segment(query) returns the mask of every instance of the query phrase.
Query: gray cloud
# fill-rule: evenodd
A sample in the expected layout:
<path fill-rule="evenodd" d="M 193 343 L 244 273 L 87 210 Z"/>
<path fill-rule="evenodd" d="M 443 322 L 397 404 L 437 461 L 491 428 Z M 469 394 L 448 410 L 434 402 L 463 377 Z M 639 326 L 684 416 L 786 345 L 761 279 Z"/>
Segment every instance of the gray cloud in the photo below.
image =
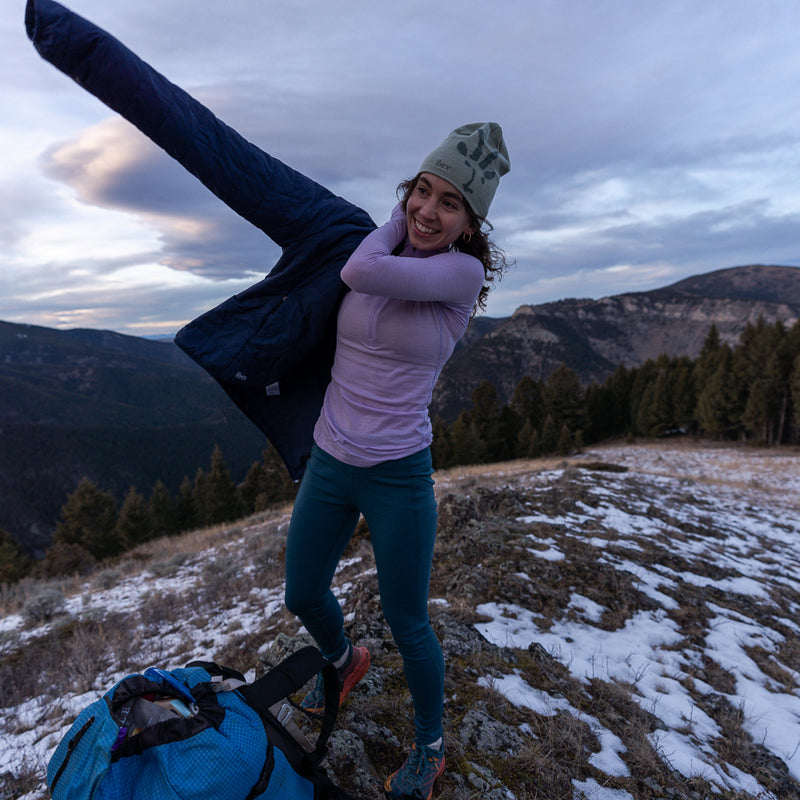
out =
<path fill-rule="evenodd" d="M 559 3 L 501 0 L 490 7 L 472 0 L 374 2 L 357 0 L 270 5 L 248 0 L 221 5 L 175 0 L 110 5 L 102 0 L 75 0 L 75 10 L 102 25 L 252 141 L 366 209 L 378 221 L 389 215 L 397 182 L 414 173 L 422 157 L 457 123 L 496 118 L 505 128 L 513 165 L 492 207 L 495 237 L 517 263 L 490 301 L 489 314 L 509 314 L 516 305 L 572 296 L 653 288 L 695 273 L 748 262 L 798 263 L 800 115 L 793 90 L 800 78 L 796 11 L 781 3 L 758 7 L 746 0 L 701 5 L 687 0 L 658 5 L 622 0 Z M 11 91 L 17 79 L 1 81 L 9 107 L 28 108 L 25 117 L 7 116 L 9 146 L 30 133 L 47 143 L 39 161 L 8 175 L 0 175 L 0 196 L 10 205 L 0 233 L 14 259 L 27 264 L 9 282 L 0 314 L 32 313 L 36 286 L 62 280 L 64 305 L 75 299 L 83 275 L 112 274 L 126 264 L 158 263 L 208 280 L 206 288 L 130 287 L 137 299 L 127 316 L 109 295 L 89 293 L 99 321 L 139 314 L 141 320 L 193 315 L 198 303 L 217 303 L 225 282 L 260 277 L 276 259 L 278 250 L 145 139 L 38 60 L 25 39 L 20 21 L 0 23 L 4 45 L 0 71 L 24 64 L 25 104 Z M 138 221 L 157 235 L 137 252 L 85 260 L 75 253 L 33 269 L 26 260 L 25 245 L 71 213 L 65 191 L 87 206 L 111 211 L 108 238 L 119 215 Z M 59 189 L 45 196 L 42 175 Z"/>
<path fill-rule="evenodd" d="M 239 278 L 268 272 L 279 253 L 278 248 L 260 231 L 228 209 L 192 176 L 126 122 L 117 118 L 111 118 L 84 131 L 76 139 L 55 145 L 42 156 L 42 168 L 46 175 L 70 186 L 81 201 L 89 205 L 122 211 L 137 215 L 158 231 L 163 248 L 153 259 L 176 270 L 185 270 L 212 280 Z M 121 265 L 110 258 L 106 268 L 117 269 Z"/>

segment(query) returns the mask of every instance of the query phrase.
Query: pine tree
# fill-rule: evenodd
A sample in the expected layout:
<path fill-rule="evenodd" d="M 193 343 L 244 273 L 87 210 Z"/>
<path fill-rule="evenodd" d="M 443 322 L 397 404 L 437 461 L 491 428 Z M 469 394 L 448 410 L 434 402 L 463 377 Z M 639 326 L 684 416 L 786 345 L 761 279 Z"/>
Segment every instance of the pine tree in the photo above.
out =
<path fill-rule="evenodd" d="M 261 511 L 275 504 L 287 501 L 294 496 L 296 489 L 288 474 L 287 470 L 275 448 L 270 445 L 263 452 L 263 458 L 261 462 L 257 462 L 252 465 L 239 489 L 239 494 L 241 502 L 241 513 L 249 514 Z"/>
<path fill-rule="evenodd" d="M 565 456 L 572 452 L 573 438 L 567 425 L 565 423 L 561 429 L 558 441 L 557 448 L 559 455 Z"/>
<path fill-rule="evenodd" d="M 715 371 L 718 364 L 720 351 L 722 345 L 717 327 L 713 322 L 707 333 L 697 361 L 698 369 L 709 371 L 709 367 L 711 372 Z"/>
<path fill-rule="evenodd" d="M 758 400 L 754 400 L 746 423 L 745 415 L 751 392 L 756 384 L 761 380 L 764 368 L 773 353 L 778 350 L 784 335 L 783 325 L 779 323 L 775 326 L 770 326 L 765 323 L 763 317 L 759 317 L 756 324 L 749 323 L 741 334 L 739 343 L 733 354 L 732 369 L 737 390 L 734 396 L 730 414 L 733 424 L 740 429 L 752 429 L 754 416 L 761 412 L 754 411 L 753 406 L 758 405 Z M 757 388 L 756 393 L 763 396 L 763 388 Z"/>
<path fill-rule="evenodd" d="M 700 353 L 692 367 L 692 381 L 695 391 L 695 406 L 692 416 L 692 428 L 705 430 L 701 417 L 719 418 L 719 409 L 712 410 L 710 405 L 712 402 L 708 388 L 723 359 L 730 359 L 731 353 L 729 346 L 722 344 L 717 327 L 713 322 L 708 331 Z M 704 408 L 702 412 L 698 407 L 701 395 L 703 395 Z M 711 427 L 715 429 L 719 427 L 715 421 Z M 730 360 L 727 367 L 730 369 Z M 719 376 L 716 379 L 719 384 Z"/>
<path fill-rule="evenodd" d="M 204 524 L 211 525 L 229 522 L 240 518 L 242 512 L 237 489 L 232 480 L 220 448 L 215 446 L 211 460 L 211 467 L 203 487 L 204 493 L 202 500 L 204 511 Z"/>
<path fill-rule="evenodd" d="M 669 392 L 672 399 L 672 428 L 681 430 L 683 432 L 689 432 L 692 428 L 697 397 L 693 373 L 693 363 L 687 356 L 673 359 Z"/>
<path fill-rule="evenodd" d="M 588 422 L 584 393 L 576 373 L 562 362 L 553 372 L 548 379 L 544 387 L 544 403 L 546 415 L 551 417 L 557 432 L 564 424 L 570 431 L 585 430 Z M 556 444 L 558 437 L 556 433 Z"/>
<path fill-rule="evenodd" d="M 148 502 L 148 508 L 154 539 L 172 535 L 177 532 L 176 526 L 175 511 L 170 493 L 163 481 L 158 480 L 153 487 Z"/>
<path fill-rule="evenodd" d="M 736 385 L 732 367 L 733 356 L 729 347 L 723 346 L 716 369 L 700 389 L 695 414 L 697 425 L 701 433 L 712 438 L 732 438 L 736 432 L 736 425 L 732 417 L 735 406 Z"/>
<path fill-rule="evenodd" d="M 516 443 L 522 425 L 519 415 L 509 406 L 504 406 L 501 411 L 499 416 L 497 430 L 497 446 L 494 455 L 494 461 L 504 461 L 515 457 Z"/>
<path fill-rule="evenodd" d="M 538 458 L 542 456 L 542 449 L 540 435 L 536 429 L 533 429 L 531 433 L 530 440 L 528 446 L 527 456 L 530 458 Z"/>
<path fill-rule="evenodd" d="M 83 478 L 76 489 L 68 498 L 61 510 L 60 520 L 57 524 L 53 538 L 53 543 L 78 544 L 98 560 L 115 555 L 120 551 L 119 542 L 115 534 L 115 527 L 117 514 L 115 501 L 110 492 L 103 491 L 87 478 Z"/>
<path fill-rule="evenodd" d="M 534 432 L 534 429 L 529 419 L 526 419 L 519 432 L 517 438 L 515 452 L 516 457 L 521 458 L 529 457 L 530 453 L 531 437 Z"/>
<path fill-rule="evenodd" d="M 200 521 L 198 505 L 195 496 L 195 490 L 192 481 L 185 475 L 179 490 L 179 494 L 175 510 L 175 528 L 176 532 L 184 532 L 196 529 L 201 524 Z"/>
<path fill-rule="evenodd" d="M 631 431 L 631 394 L 634 377 L 632 371 L 620 365 L 608 381 L 607 385 L 610 396 L 612 430 L 613 436 Z"/>
<path fill-rule="evenodd" d="M 622 433 L 624 429 L 616 429 L 614 422 L 615 413 L 612 396 L 607 380 L 603 385 L 593 383 L 586 388 L 585 399 L 588 420 L 587 425 L 587 436 L 590 441 L 596 441 Z"/>
<path fill-rule="evenodd" d="M 0 528 L 0 584 L 11 584 L 23 578 L 31 570 L 32 562 L 9 533 Z"/>
<path fill-rule="evenodd" d="M 501 448 L 499 432 L 499 410 L 497 390 L 494 385 L 487 380 L 482 380 L 473 391 L 471 397 L 473 407 L 470 416 L 470 421 L 474 427 L 481 445 L 479 456 L 479 462 L 483 463 L 498 460 L 498 452 Z"/>
<path fill-rule="evenodd" d="M 470 417 L 470 412 L 463 410 L 459 415 L 451 430 L 451 440 L 453 451 L 453 464 L 461 466 L 480 463 L 482 452 L 482 444 L 476 428 Z"/>
<path fill-rule="evenodd" d="M 129 550 L 153 537 L 153 527 L 147 503 L 142 495 L 132 485 L 124 500 L 115 527 L 115 534 L 122 550 Z"/>
<path fill-rule="evenodd" d="M 529 420 L 533 428 L 539 428 L 543 423 L 545 416 L 542 384 L 534 380 L 532 376 L 527 373 L 519 382 L 516 387 L 510 404 L 513 411 L 520 417 L 522 421 Z"/>
<path fill-rule="evenodd" d="M 75 543 L 59 542 L 54 541 L 46 551 L 45 556 L 35 564 L 33 572 L 37 577 L 45 579 L 67 575 L 88 575 L 96 568 L 96 560 L 93 555 L 80 545 Z"/>
<path fill-rule="evenodd" d="M 441 417 L 437 416 L 432 423 L 432 437 L 431 452 L 434 469 L 443 469 L 452 465 L 453 454 L 450 429 L 446 422 Z"/>
<path fill-rule="evenodd" d="M 661 356 L 655 363 L 640 400 L 636 420 L 635 430 L 638 434 L 649 437 L 661 436 L 673 427 L 673 413 L 669 382 L 670 368 L 669 359 L 665 356 Z"/>
<path fill-rule="evenodd" d="M 751 384 L 745 408 L 742 417 L 742 423 L 749 434 L 764 444 L 779 444 L 782 435 L 783 421 L 788 400 L 788 382 L 781 364 L 781 355 L 779 351 L 773 351 L 769 356 L 761 374 Z"/>
<path fill-rule="evenodd" d="M 649 435 L 646 425 L 649 418 L 649 406 L 652 400 L 652 387 L 657 375 L 657 369 L 655 360 L 649 358 L 645 363 L 635 368 L 631 372 L 632 382 L 630 396 L 630 409 L 631 431 L 637 435 Z"/>
<path fill-rule="evenodd" d="M 559 432 L 552 414 L 548 414 L 545 420 L 542 430 L 540 439 L 541 455 L 548 455 L 556 452 L 558 448 Z"/>
<path fill-rule="evenodd" d="M 585 402 L 587 413 L 587 433 L 589 441 L 597 441 L 604 438 L 622 435 L 631 429 L 630 407 L 631 397 L 632 373 L 621 364 L 614 373 L 601 385 L 594 383 L 588 387 L 585 396 Z"/>
<path fill-rule="evenodd" d="M 790 377 L 790 394 L 792 402 L 793 414 L 793 441 L 797 442 L 800 438 L 800 349 L 793 361 L 792 371 Z"/>
<path fill-rule="evenodd" d="M 756 323 L 748 323 L 740 336 L 739 343 L 735 351 L 736 359 L 735 366 L 739 380 L 748 387 L 757 379 L 761 372 L 768 356 L 774 349 L 781 336 L 780 329 L 767 325 L 763 316 L 759 316 Z"/>
<path fill-rule="evenodd" d="M 194 510 L 195 523 L 199 526 L 205 526 L 210 524 L 210 514 L 207 502 L 208 493 L 207 488 L 208 477 L 202 468 L 198 468 L 195 474 L 193 488 L 192 499 Z"/>
<path fill-rule="evenodd" d="M 291 500 L 295 497 L 298 486 L 290 477 L 285 464 L 277 451 L 274 447 L 271 446 L 266 449 L 265 463 L 272 487 L 272 503 L 279 502 L 285 502 Z"/>
<path fill-rule="evenodd" d="M 239 488 L 240 496 L 244 515 L 249 515 L 263 510 L 268 507 L 267 496 L 268 488 L 268 479 L 267 472 L 263 460 L 252 464 Z"/>
<path fill-rule="evenodd" d="M 795 444 L 800 442 L 800 360 L 800 318 L 789 331 L 787 337 L 787 357 L 791 364 L 789 372 L 789 392 L 790 404 L 787 425 L 791 435 L 790 441 Z"/>

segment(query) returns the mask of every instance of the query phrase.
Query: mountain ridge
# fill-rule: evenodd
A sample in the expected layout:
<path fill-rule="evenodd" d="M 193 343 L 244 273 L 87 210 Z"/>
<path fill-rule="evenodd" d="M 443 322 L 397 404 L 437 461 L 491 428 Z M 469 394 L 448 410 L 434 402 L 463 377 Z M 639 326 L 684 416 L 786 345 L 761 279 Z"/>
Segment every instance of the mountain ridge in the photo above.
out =
<path fill-rule="evenodd" d="M 0 524 L 32 557 L 40 557 L 48 545 L 62 506 L 84 476 L 114 495 L 119 505 L 132 485 L 146 497 L 158 479 L 176 496 L 184 476 L 193 479 L 199 468 L 207 469 L 215 445 L 219 445 L 234 480 L 241 480 L 252 462 L 260 460 L 266 442 L 250 422 L 232 405 L 218 384 L 171 342 L 159 342 L 109 331 L 78 329 L 62 331 L 39 326 L 0 322 Z"/>
<path fill-rule="evenodd" d="M 500 403 L 508 403 L 519 380 L 526 374 L 543 381 L 563 362 L 574 370 L 584 385 L 605 380 L 621 365 L 630 368 L 662 355 L 697 357 L 711 325 L 715 325 L 722 341 L 734 346 L 748 324 L 754 324 L 762 317 L 769 325 L 780 320 L 789 327 L 800 318 L 800 267 L 754 265 L 722 269 L 689 278 L 659 289 L 615 295 L 598 299 L 567 299 L 535 305 L 523 305 L 480 337 L 471 338 L 455 353 L 442 372 L 431 407 L 431 414 L 452 422 L 462 408 L 469 407 L 471 391 L 484 378 L 494 383 Z"/>
<path fill-rule="evenodd" d="M 172 343 L 89 329 L 60 330 L 0 321 L 0 524 L 34 557 L 43 554 L 62 505 L 84 476 L 121 499 L 132 485 L 146 496 L 159 479 L 175 494 L 183 478 L 207 467 L 215 444 L 220 446 L 234 481 L 241 481 L 250 465 L 261 458 L 266 441 L 211 377 Z M 659 354 L 697 356 L 712 322 L 723 340 L 734 345 L 748 323 L 781 321 L 790 326 L 800 318 L 800 267 L 754 265 L 723 269 L 689 278 L 659 289 L 593 299 L 570 299 L 520 307 L 508 318 L 475 318 L 435 387 L 430 413 L 450 421 L 471 404 L 471 392 L 484 379 L 495 384 L 501 404 L 509 401 L 519 380 L 527 373 L 542 381 L 562 362 L 574 370 L 584 384 L 603 380 L 621 364 L 631 368 Z"/>

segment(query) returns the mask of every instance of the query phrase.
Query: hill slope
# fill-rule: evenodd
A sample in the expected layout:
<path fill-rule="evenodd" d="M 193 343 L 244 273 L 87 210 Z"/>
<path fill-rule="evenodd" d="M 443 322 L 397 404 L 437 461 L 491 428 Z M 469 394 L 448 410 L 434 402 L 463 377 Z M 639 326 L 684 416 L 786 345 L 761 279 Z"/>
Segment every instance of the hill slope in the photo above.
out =
<path fill-rule="evenodd" d="M 20 541 L 31 556 L 40 555 L 49 542 L 52 529 L 65 500 L 85 476 L 121 500 L 132 485 L 146 495 L 159 478 L 175 493 L 185 475 L 193 479 L 199 467 L 207 468 L 214 445 L 219 445 L 234 476 L 240 480 L 249 466 L 261 456 L 266 440 L 232 404 L 219 386 L 172 343 L 159 342 L 103 331 L 81 330 L 59 331 L 41 327 L 0 322 L 0 525 Z"/>
<path fill-rule="evenodd" d="M 429 611 L 445 654 L 445 735 L 448 767 L 435 796 L 455 800 L 656 800 L 798 800 L 800 796 L 800 651 L 797 646 L 800 605 L 800 454 L 709 446 L 618 446 L 599 448 L 567 462 L 515 462 L 473 472 L 436 474 L 440 517 Z M 283 608 L 283 554 L 288 510 L 231 527 L 149 544 L 91 580 L 64 585 L 62 603 L 51 602 L 54 619 L 41 621 L 42 596 L 18 597 L 0 618 L 0 737 L 1 796 L 41 800 L 44 764 L 76 713 L 113 682 L 153 664 L 172 669 L 195 659 L 213 659 L 253 675 L 260 663 L 272 664 L 304 641 L 297 621 Z M 336 777 L 359 800 L 379 800 L 381 779 L 398 766 L 413 738 L 411 711 L 400 660 L 381 612 L 372 550 L 362 531 L 348 549 L 335 582 L 353 640 L 371 649 L 372 667 L 342 709 L 329 760 Z"/>

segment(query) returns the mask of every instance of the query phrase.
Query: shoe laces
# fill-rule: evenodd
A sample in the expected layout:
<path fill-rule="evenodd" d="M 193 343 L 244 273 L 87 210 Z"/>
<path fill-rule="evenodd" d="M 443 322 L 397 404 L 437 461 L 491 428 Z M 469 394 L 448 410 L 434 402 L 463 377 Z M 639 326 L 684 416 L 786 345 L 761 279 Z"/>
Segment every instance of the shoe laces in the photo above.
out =
<path fill-rule="evenodd" d="M 423 768 L 425 759 L 422 750 L 423 748 L 414 744 L 410 753 L 407 759 L 406 772 L 413 772 L 414 775 L 419 775 Z"/>
<path fill-rule="evenodd" d="M 427 763 L 429 763 L 435 767 L 442 752 L 424 745 L 419 745 L 415 743 L 412 748 L 407 758 L 406 762 L 401 769 L 400 779 L 409 779 L 412 775 L 418 777 L 423 774 Z"/>

